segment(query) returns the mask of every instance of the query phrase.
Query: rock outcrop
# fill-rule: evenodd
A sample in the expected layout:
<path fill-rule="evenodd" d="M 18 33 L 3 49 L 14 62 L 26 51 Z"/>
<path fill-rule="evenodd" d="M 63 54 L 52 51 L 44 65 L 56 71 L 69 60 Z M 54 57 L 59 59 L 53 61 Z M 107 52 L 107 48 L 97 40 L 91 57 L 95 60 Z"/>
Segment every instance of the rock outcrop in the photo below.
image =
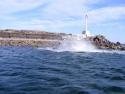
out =
<path fill-rule="evenodd" d="M 116 42 L 116 43 L 110 41 L 103 36 L 101 35 L 97 35 L 99 36 L 95 36 L 91 38 L 90 39 L 95 46 L 100 49 L 106 49 L 119 50 L 125 50 L 125 48 L 120 42 Z"/>

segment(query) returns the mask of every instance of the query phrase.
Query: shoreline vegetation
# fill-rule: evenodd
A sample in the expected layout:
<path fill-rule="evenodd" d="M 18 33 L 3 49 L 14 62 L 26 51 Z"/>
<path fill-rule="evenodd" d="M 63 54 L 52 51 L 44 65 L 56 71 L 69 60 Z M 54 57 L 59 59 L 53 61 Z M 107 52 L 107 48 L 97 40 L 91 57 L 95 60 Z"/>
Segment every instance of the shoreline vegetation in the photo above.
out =
<path fill-rule="evenodd" d="M 20 30 L 10 29 L 6 29 L 4 30 L 0 30 L 0 46 L 24 46 L 41 47 L 50 47 L 55 48 L 59 46 L 62 40 L 63 42 L 65 36 L 65 38 L 68 36 L 72 36 L 72 34 L 58 33 L 54 33 L 42 31 L 30 30 Z M 103 36 L 102 35 L 98 35 L 96 36 L 92 36 L 84 38 L 86 39 L 84 40 L 89 41 L 93 44 L 98 48 L 101 49 L 118 50 L 125 50 L 125 49 L 124 45 L 119 42 L 115 43 L 111 42 Z"/>

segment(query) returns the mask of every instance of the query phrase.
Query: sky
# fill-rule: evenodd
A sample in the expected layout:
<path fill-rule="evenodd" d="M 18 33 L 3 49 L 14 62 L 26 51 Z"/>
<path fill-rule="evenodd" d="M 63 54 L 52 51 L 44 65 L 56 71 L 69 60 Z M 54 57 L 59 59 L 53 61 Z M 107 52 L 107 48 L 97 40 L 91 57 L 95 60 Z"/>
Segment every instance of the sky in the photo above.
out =
<path fill-rule="evenodd" d="M 0 0 L 0 29 L 22 29 L 35 30 L 39 30 L 51 32 L 62 32 L 67 33 L 80 34 L 84 29 L 85 31 L 85 20 L 84 16 L 87 12 L 88 16 L 88 29 L 91 34 L 96 35 L 101 34 L 103 35 L 110 40 L 114 42 L 119 41 L 123 43 L 125 43 L 125 0 Z"/>

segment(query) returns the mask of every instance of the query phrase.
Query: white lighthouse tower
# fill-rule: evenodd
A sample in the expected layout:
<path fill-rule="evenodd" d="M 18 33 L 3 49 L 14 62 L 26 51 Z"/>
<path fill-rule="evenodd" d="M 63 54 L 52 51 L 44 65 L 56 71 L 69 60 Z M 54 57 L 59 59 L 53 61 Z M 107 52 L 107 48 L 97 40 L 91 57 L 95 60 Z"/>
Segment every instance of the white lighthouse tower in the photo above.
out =
<path fill-rule="evenodd" d="M 89 15 L 85 14 L 85 31 L 82 32 L 83 36 L 86 37 L 90 36 L 90 34 L 88 30 L 88 16 Z"/>
<path fill-rule="evenodd" d="M 86 13 L 85 18 L 85 32 L 86 36 L 88 32 L 87 28 L 88 20 L 88 15 Z"/>

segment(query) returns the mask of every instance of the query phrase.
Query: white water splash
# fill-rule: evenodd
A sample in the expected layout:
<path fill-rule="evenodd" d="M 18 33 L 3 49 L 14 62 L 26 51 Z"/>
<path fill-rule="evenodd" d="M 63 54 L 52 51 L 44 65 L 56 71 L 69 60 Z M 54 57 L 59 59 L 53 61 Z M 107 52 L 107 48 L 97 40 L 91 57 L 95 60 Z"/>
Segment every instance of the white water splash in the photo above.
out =
<path fill-rule="evenodd" d="M 97 50 L 95 46 L 94 48 L 94 45 L 93 45 L 89 42 L 86 41 L 82 39 L 83 40 L 76 40 L 72 39 L 74 40 L 66 40 L 62 41 L 61 45 L 55 50 L 62 51 L 67 51 L 80 52 L 95 52 L 93 51 Z"/>
<path fill-rule="evenodd" d="M 72 37 L 68 39 L 62 41 L 60 45 L 58 46 L 60 47 L 54 48 L 47 48 L 49 47 L 45 48 L 38 48 L 44 50 L 49 50 L 57 52 L 62 52 L 66 51 L 73 52 L 92 52 L 107 53 L 112 53 L 125 54 L 125 51 L 119 51 L 109 50 L 111 51 L 107 50 L 104 50 L 98 49 L 90 42 L 86 40 L 82 39 L 81 40 L 81 36 L 79 37 L 80 36 L 73 38 Z"/>

